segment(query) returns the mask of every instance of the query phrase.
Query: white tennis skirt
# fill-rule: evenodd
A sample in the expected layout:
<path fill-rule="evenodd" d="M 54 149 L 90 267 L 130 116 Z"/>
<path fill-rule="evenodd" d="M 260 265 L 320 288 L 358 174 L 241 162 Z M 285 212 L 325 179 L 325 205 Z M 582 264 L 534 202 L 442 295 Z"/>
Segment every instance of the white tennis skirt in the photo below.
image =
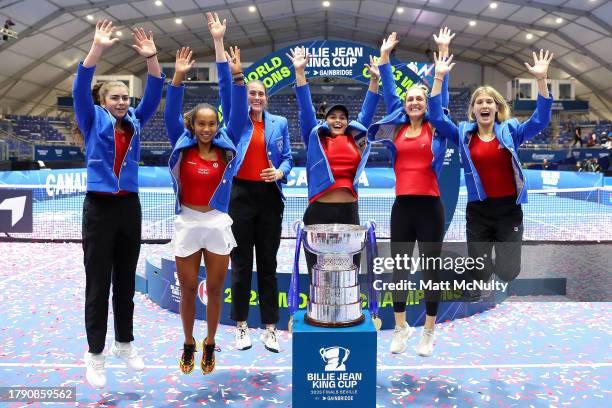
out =
<path fill-rule="evenodd" d="M 185 206 L 181 206 L 181 212 L 176 218 L 174 222 L 174 234 L 171 243 L 174 255 L 178 257 L 188 257 L 201 249 L 205 249 L 213 253 L 221 255 L 227 255 L 237 245 L 231 230 L 232 220 L 228 214 L 215 209 L 207 212 L 202 212 L 196 211 Z"/>

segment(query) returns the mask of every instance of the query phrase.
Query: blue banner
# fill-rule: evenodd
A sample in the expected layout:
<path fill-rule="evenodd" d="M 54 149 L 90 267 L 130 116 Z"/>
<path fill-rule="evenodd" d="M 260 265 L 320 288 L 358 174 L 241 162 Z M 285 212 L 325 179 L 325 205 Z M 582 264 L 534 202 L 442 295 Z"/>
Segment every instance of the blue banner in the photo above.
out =
<path fill-rule="evenodd" d="M 568 149 L 558 150 L 548 149 L 519 149 L 519 157 L 522 163 L 541 163 L 545 159 L 552 163 L 559 163 L 569 159 L 580 160 L 605 157 L 610 155 L 610 150 L 601 148 L 581 148 L 577 149 Z"/>
<path fill-rule="evenodd" d="M 61 160 L 84 160 L 84 156 L 79 147 L 73 146 L 58 146 L 40 145 L 36 145 L 35 148 L 34 160 L 48 161 Z"/>
<path fill-rule="evenodd" d="M 553 103 L 552 110 L 562 111 L 569 112 L 577 112 L 588 113 L 589 107 L 589 101 L 569 100 L 562 100 L 560 101 L 554 101 Z M 536 100 L 516 100 L 512 102 L 512 110 L 515 112 L 531 112 L 535 110 L 536 106 Z"/>
<path fill-rule="evenodd" d="M 86 192 L 87 177 L 85 169 L 59 169 L 57 170 L 37 170 L 0 172 L 0 185 L 23 186 L 43 186 L 50 197 L 60 196 L 77 192 Z M 604 178 L 602 173 L 593 173 L 543 170 L 528 170 L 524 170 L 527 177 L 528 188 L 532 189 L 555 188 L 574 188 L 595 187 L 604 186 Z M 393 168 L 377 168 L 366 168 L 359 181 L 360 191 L 377 190 L 392 190 L 395 185 L 395 178 Z M 447 152 L 447 159 L 440 178 L 440 188 L 443 195 L 447 194 L 449 198 L 457 195 L 453 190 L 453 184 L 460 180 L 460 185 L 465 186 L 462 172 L 457 171 L 459 165 L 455 149 L 449 148 Z M 139 167 L 139 183 L 141 188 L 162 187 L 172 188 L 172 181 L 167 167 L 163 166 Z M 306 171 L 305 167 L 294 167 L 288 177 L 288 182 L 285 188 L 288 194 L 307 189 Z"/>
<path fill-rule="evenodd" d="M 368 84 L 370 79 L 365 64 L 369 64 L 369 56 L 379 56 L 379 50 L 356 42 L 341 40 L 318 40 L 297 43 L 278 50 L 255 62 L 244 71 L 247 80 L 257 80 L 262 81 L 268 90 L 268 94 L 272 95 L 285 87 L 293 85 L 295 77 L 292 63 L 286 55 L 292 48 L 305 46 L 311 55 L 310 60 L 305 72 L 307 78 L 318 77 L 341 77 Z M 398 94 L 402 99 L 407 90 L 419 83 L 423 83 L 429 87 L 433 78 L 433 64 L 429 64 L 413 62 L 403 63 L 392 57 L 391 62 L 398 87 Z"/>

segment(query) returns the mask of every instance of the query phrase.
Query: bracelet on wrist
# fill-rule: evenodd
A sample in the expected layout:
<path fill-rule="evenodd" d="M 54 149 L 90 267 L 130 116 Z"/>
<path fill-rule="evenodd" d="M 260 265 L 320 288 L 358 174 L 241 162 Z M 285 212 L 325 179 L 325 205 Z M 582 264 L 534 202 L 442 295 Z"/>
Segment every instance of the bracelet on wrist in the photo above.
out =
<path fill-rule="evenodd" d="M 437 80 L 435 79 L 442 81 L 445 79 L 443 77 L 435 76 L 434 75 L 434 80 Z"/>
<path fill-rule="evenodd" d="M 144 58 L 149 59 L 158 55 L 157 51 L 156 53 L 150 56 Z"/>

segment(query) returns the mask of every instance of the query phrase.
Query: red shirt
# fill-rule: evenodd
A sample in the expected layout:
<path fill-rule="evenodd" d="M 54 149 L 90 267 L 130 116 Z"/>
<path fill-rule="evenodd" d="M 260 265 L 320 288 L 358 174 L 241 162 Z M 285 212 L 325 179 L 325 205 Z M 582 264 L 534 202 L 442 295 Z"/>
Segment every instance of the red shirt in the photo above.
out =
<path fill-rule="evenodd" d="M 263 181 L 261 177 L 261 172 L 265 169 L 270 167 L 269 165 L 265 142 L 265 126 L 263 121 L 259 122 L 253 120 L 253 129 L 252 136 L 242 163 L 236 177 L 244 180 L 259 181 Z"/>
<path fill-rule="evenodd" d="M 480 178 L 481 182 L 488 197 L 504 197 L 516 195 L 516 185 L 514 179 L 514 174 L 510 152 L 498 143 L 500 142 L 495 138 L 487 142 L 481 140 L 475 132 L 470 139 L 470 155 Z"/>
<path fill-rule="evenodd" d="M 185 204 L 197 206 L 209 205 L 210 200 L 222 179 L 226 165 L 221 159 L 221 155 L 218 148 L 214 148 L 217 158 L 216 160 L 204 160 L 199 154 L 198 146 L 196 145 L 186 149 L 183 153 L 180 165 L 180 201 Z"/>
<path fill-rule="evenodd" d="M 115 128 L 115 155 L 113 169 L 115 174 L 119 179 L 121 167 L 125 159 L 128 149 L 130 145 L 133 134 L 133 130 L 130 126 L 126 126 L 123 131 Z M 125 190 L 121 190 L 116 193 L 106 192 L 96 192 L 96 194 L 107 195 L 126 195 L 130 193 L 129 191 Z"/>
<path fill-rule="evenodd" d="M 394 168 L 396 177 L 396 196 L 405 195 L 417 195 L 440 196 L 438 181 L 437 177 L 432 167 L 433 156 L 432 147 L 432 131 L 430 125 L 424 121 L 421 128 L 421 133 L 415 137 L 405 137 L 410 126 L 407 124 L 402 127 L 394 141 L 397 151 L 395 164 Z"/>
<path fill-rule="evenodd" d="M 335 137 L 320 137 L 321 144 L 330 166 L 335 181 L 334 184 L 322 192 L 313 197 L 309 202 L 312 203 L 328 192 L 340 188 L 348 188 L 356 199 L 357 194 L 353 187 L 353 184 L 361 158 L 360 152 L 352 136 L 344 135 L 339 135 Z"/>

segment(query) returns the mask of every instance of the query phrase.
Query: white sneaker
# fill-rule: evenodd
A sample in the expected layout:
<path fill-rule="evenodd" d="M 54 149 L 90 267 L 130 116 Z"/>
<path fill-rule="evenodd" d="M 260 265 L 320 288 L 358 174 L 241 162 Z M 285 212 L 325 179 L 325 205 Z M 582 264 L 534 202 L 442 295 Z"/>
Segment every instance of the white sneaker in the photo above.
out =
<path fill-rule="evenodd" d="M 418 355 L 423 357 L 427 357 L 431 356 L 433 352 L 434 340 L 434 330 L 425 328 L 424 327 L 421 339 L 416 347 L 416 351 Z"/>
<path fill-rule="evenodd" d="M 273 329 L 266 328 L 262 334 L 260 339 L 263 342 L 266 349 L 272 352 L 277 353 L 279 352 L 279 343 L 277 337 L 277 333 L 276 328 L 271 328 Z"/>
<path fill-rule="evenodd" d="M 394 330 L 390 348 L 391 353 L 397 354 L 402 353 L 406 350 L 407 346 L 407 340 L 417 331 L 406 323 L 404 327 L 398 326 L 396 325 Z"/>
<path fill-rule="evenodd" d="M 92 387 L 97 388 L 102 388 L 106 386 L 107 381 L 105 367 L 105 356 L 102 354 L 93 354 L 86 351 L 84 355 L 84 359 L 86 366 L 86 380 Z"/>
<path fill-rule="evenodd" d="M 236 349 L 241 350 L 247 350 L 252 347 L 252 343 L 247 323 L 243 325 L 239 325 L 236 327 L 235 340 L 235 345 Z"/>
<path fill-rule="evenodd" d="M 138 354 L 138 352 L 135 346 L 133 346 L 132 342 L 124 343 L 117 342 L 115 341 L 111 348 L 111 354 L 119 358 L 124 361 L 129 368 L 136 371 L 142 371 L 145 367 L 144 363 L 142 359 Z"/>

